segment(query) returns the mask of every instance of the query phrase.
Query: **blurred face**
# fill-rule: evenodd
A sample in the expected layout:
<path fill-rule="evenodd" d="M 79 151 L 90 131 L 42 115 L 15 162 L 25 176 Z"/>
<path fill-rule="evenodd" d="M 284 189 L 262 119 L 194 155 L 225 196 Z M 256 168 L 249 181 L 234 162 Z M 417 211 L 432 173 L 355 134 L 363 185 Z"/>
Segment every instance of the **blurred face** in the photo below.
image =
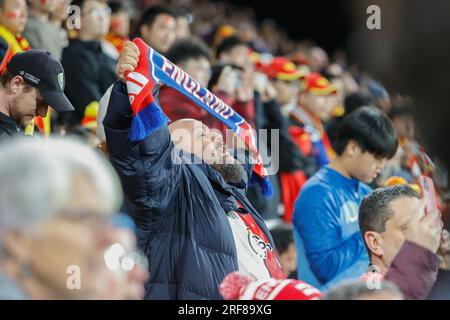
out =
<path fill-rule="evenodd" d="M 111 20 L 111 25 L 110 27 L 112 32 L 113 32 L 121 37 L 126 37 L 129 35 L 130 31 L 130 21 L 126 11 L 121 11 L 112 15 Z"/>
<path fill-rule="evenodd" d="M 394 200 L 389 205 L 389 207 L 393 213 L 392 217 L 385 223 L 385 232 L 379 233 L 370 231 L 365 233 L 365 240 L 372 254 L 380 259 L 385 267 L 388 268 L 399 251 L 405 241 L 405 237 L 404 232 L 413 219 L 415 215 L 423 214 L 423 212 L 420 199 L 413 197 L 405 197 Z"/>
<path fill-rule="evenodd" d="M 7 29 L 15 35 L 20 35 L 23 31 L 25 27 L 27 20 L 28 15 L 27 12 L 27 6 L 25 0 L 4 0 L 2 5 L 0 5 L 0 24 L 4 25 Z"/>
<path fill-rule="evenodd" d="M 31 0 L 30 2 L 30 6 L 34 8 L 35 8 L 41 12 L 46 13 L 51 13 L 56 9 L 57 3 L 60 0 Z"/>
<path fill-rule="evenodd" d="M 190 30 L 189 23 L 188 19 L 185 17 L 178 17 L 176 20 L 176 38 L 177 40 L 189 38 L 191 34 Z"/>
<path fill-rule="evenodd" d="M 415 127 L 413 118 L 410 116 L 400 116 L 402 117 L 397 117 L 392 120 L 393 123 L 396 129 L 398 136 L 402 138 L 414 138 L 415 132 Z"/>
<path fill-rule="evenodd" d="M 154 49 L 163 54 L 167 52 L 167 51 L 176 39 L 176 24 L 175 20 L 172 16 L 165 14 L 159 14 L 155 19 L 152 25 L 145 25 L 141 26 L 140 32 L 145 42 L 151 46 Z"/>
<path fill-rule="evenodd" d="M 12 93 L 11 104 L 10 108 L 11 116 L 17 123 L 23 127 L 25 127 L 32 121 L 35 116 L 44 116 L 47 114 L 48 106 L 37 89 L 26 84 L 20 76 L 16 76 L 11 80 L 9 89 Z"/>
<path fill-rule="evenodd" d="M 235 65 L 243 69 L 248 69 L 251 64 L 248 47 L 244 45 L 238 45 L 232 49 L 228 52 L 225 52 L 221 54 L 220 59 L 221 60 Z"/>
<path fill-rule="evenodd" d="M 277 79 L 273 82 L 275 88 L 277 92 L 277 96 L 278 102 L 282 105 L 284 105 L 290 103 L 294 103 L 297 101 L 297 97 L 299 93 L 300 82 L 298 81 L 285 81 Z"/>
<path fill-rule="evenodd" d="M 283 270 L 288 277 L 292 272 L 293 272 L 297 270 L 297 252 L 294 243 L 291 243 L 288 248 L 286 252 L 279 254 L 279 259 Z"/>
<path fill-rule="evenodd" d="M 178 65 L 187 73 L 200 83 L 203 87 L 207 87 L 209 80 L 211 76 L 211 66 L 209 60 L 203 57 L 196 59 L 190 59 Z"/>
<path fill-rule="evenodd" d="M 108 33 L 110 25 L 111 13 L 110 8 L 105 4 L 99 1 L 89 0 L 84 3 L 81 13 L 81 27 L 80 31 L 82 35 L 90 40 L 98 40 Z"/>
<path fill-rule="evenodd" d="M 351 141 L 347 146 L 345 152 L 348 158 L 349 165 L 348 169 L 352 177 L 357 179 L 366 183 L 371 183 L 378 175 L 384 167 L 387 161 L 386 159 L 382 158 L 377 158 L 372 154 L 366 151 L 362 151 L 358 144 Z"/>
<path fill-rule="evenodd" d="M 70 4 L 72 0 L 56 0 L 56 3 L 54 11 L 53 9 L 52 19 L 55 20 L 62 20 L 66 19 L 68 15 L 68 11 Z"/>
<path fill-rule="evenodd" d="M 330 116 L 336 105 L 335 106 L 336 101 L 333 95 L 317 95 L 306 92 L 302 92 L 300 95 L 300 105 L 309 113 L 319 119 L 323 121 L 329 120 Z"/>

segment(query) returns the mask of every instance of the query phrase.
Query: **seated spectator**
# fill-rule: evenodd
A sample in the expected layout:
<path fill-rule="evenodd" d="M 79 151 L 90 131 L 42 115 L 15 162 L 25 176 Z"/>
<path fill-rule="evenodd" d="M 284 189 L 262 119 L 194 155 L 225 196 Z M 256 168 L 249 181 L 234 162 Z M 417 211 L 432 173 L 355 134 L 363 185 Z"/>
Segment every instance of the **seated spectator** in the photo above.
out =
<path fill-rule="evenodd" d="M 175 14 L 168 8 L 157 5 L 146 8 L 143 14 L 137 25 L 136 34 L 144 40 L 148 45 L 161 54 L 165 55 L 176 39 L 176 27 Z"/>
<path fill-rule="evenodd" d="M 379 286 L 373 288 L 367 285 L 367 283 L 359 281 L 353 282 L 347 282 L 332 288 L 328 291 L 326 293 L 322 299 L 325 300 L 403 300 L 404 298 L 402 293 L 399 289 L 394 283 L 387 281 L 382 281 Z"/>
<path fill-rule="evenodd" d="M 103 52 L 101 41 L 108 31 L 110 22 L 110 9 L 102 2 L 98 0 L 76 0 L 71 4 L 78 5 L 81 9 L 81 26 L 78 32 L 77 38 L 70 40 L 69 46 L 63 50 L 62 62 L 66 75 L 67 85 L 65 91 L 68 98 L 75 107 L 75 112 L 69 118 L 64 120 L 73 125 L 80 123 L 85 114 L 85 108 L 92 103 L 98 103 L 103 94 L 114 81 L 116 79 L 115 72 L 116 61 Z"/>
<path fill-rule="evenodd" d="M 324 289 L 339 281 L 358 278 L 361 273 L 366 269 L 369 259 L 359 230 L 358 219 L 358 208 L 363 199 L 371 190 L 366 183 L 372 182 L 383 168 L 387 159 L 391 158 L 396 152 L 398 142 L 396 133 L 392 124 L 386 116 L 375 108 L 363 107 L 346 116 L 338 131 L 338 139 L 336 145 L 337 156 L 330 164 L 325 166 L 309 179 L 302 189 L 295 205 L 293 220 L 298 257 L 298 278 Z M 307 273 L 309 278 L 304 278 Z"/>
<path fill-rule="evenodd" d="M 39 49 L 43 49 L 50 52 L 59 60 L 61 60 L 63 48 L 68 44 L 60 37 L 60 25 L 58 28 L 50 19 L 50 15 L 56 8 L 57 1 L 51 0 L 53 1 L 29 0 L 29 14 L 26 26 L 23 33 L 25 38 L 27 38 L 32 48 Z"/>
<path fill-rule="evenodd" d="M 271 228 L 271 232 L 282 268 L 286 275 L 295 277 L 297 276 L 292 274 L 297 270 L 297 253 L 294 241 L 293 234 L 293 230 L 291 225 L 280 222 L 280 224 L 275 226 L 276 227 Z"/>
<path fill-rule="evenodd" d="M 25 51 L 30 49 L 30 46 L 27 40 L 21 35 L 24 30 L 27 22 L 27 5 L 25 0 L 5 0 L 0 2 L 0 59 L 1 63 L 0 68 L 0 72 L 4 71 L 8 62 L 14 54 Z"/>
<path fill-rule="evenodd" d="M 1 255 L 0 262 L 0 299 L 117 299 L 142 298 L 143 284 L 148 274 L 137 259 L 131 259 L 137 265 L 130 270 L 115 267 L 124 256 L 111 253 L 111 248 L 120 246 L 132 258 L 131 252 L 136 250 L 136 243 L 132 234 L 120 226 L 108 221 L 121 204 L 122 194 L 118 179 L 110 165 L 102 158 L 84 145 L 68 140 L 56 139 L 34 140 L 16 139 L 1 145 L 2 162 L 0 164 L 0 230 Z"/>
<path fill-rule="evenodd" d="M 427 296 L 435 282 L 440 261 L 436 255 L 440 245 L 442 225 L 438 212 L 424 213 L 424 203 L 420 201 L 418 193 L 406 185 L 398 185 L 392 187 L 377 189 L 367 196 L 363 201 L 359 210 L 359 222 L 361 233 L 370 258 L 371 266 L 365 278 L 369 278 L 379 275 L 396 283 L 407 299 L 423 299 Z M 395 270 L 399 270 L 394 276 Z"/>
<path fill-rule="evenodd" d="M 238 104 L 233 105 L 234 110 L 238 112 L 243 117 L 252 125 L 255 123 L 254 97 L 253 76 L 253 65 L 250 59 L 249 46 L 244 42 L 235 36 L 232 36 L 224 39 L 218 46 L 215 53 L 217 61 L 231 64 L 240 68 L 243 70 L 240 80 L 240 84 L 236 93 L 236 99 Z"/>
<path fill-rule="evenodd" d="M 171 47 L 166 56 L 169 60 L 198 81 L 200 85 L 207 87 L 211 75 L 210 52 L 208 48 L 201 42 L 193 40 L 180 40 Z M 188 98 L 174 89 L 164 85 L 160 90 L 158 96 L 160 105 L 165 113 L 172 122 L 180 119 L 189 118 L 198 120 L 209 126 L 215 123 L 219 128 L 220 125 L 208 112 L 200 108 Z"/>

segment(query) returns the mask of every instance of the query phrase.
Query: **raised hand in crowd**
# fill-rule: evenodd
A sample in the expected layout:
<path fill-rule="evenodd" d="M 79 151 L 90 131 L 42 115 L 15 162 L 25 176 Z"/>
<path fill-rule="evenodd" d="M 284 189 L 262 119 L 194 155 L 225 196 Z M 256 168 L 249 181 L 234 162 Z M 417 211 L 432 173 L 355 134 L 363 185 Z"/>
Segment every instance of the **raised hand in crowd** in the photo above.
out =
<path fill-rule="evenodd" d="M 424 201 L 421 206 L 421 210 L 415 213 L 411 221 L 404 232 L 406 239 L 407 240 L 423 247 L 429 250 L 434 253 L 436 253 L 440 247 L 443 224 L 440 218 L 440 213 L 436 212 L 424 213 L 425 205 Z"/>
<path fill-rule="evenodd" d="M 125 73 L 129 71 L 133 71 L 137 66 L 139 58 L 139 50 L 137 46 L 131 41 L 127 41 L 123 50 L 120 55 L 120 57 L 116 67 L 116 74 L 120 80 L 124 80 L 125 76 Z"/>

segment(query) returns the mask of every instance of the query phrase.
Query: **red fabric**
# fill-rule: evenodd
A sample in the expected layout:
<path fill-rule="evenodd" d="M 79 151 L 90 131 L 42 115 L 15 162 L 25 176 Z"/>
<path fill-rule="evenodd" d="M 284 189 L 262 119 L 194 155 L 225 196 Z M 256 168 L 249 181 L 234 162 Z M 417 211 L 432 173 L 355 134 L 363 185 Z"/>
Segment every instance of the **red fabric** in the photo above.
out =
<path fill-rule="evenodd" d="M 299 170 L 294 172 L 284 172 L 280 173 L 280 183 L 282 194 L 282 199 L 284 207 L 284 211 L 283 220 L 288 223 L 291 223 L 295 202 L 302 187 L 307 180 L 307 178 L 303 171 Z M 296 126 L 290 126 L 288 129 L 292 139 L 304 155 L 309 156 L 312 151 L 312 144 L 308 134 L 307 134 L 303 128 Z"/>
<path fill-rule="evenodd" d="M 265 260 L 265 264 L 272 278 L 277 279 L 284 279 L 287 277 L 282 270 L 277 258 L 275 251 L 275 248 L 271 248 L 266 251 L 267 256 Z M 250 214 L 239 214 L 239 215 L 246 225 L 249 230 L 255 235 L 261 239 L 265 244 L 271 244 L 264 232 L 260 229 L 258 225 Z M 237 200 L 237 204 L 239 208 L 243 207 Z"/>
<path fill-rule="evenodd" d="M 291 223 L 295 202 L 301 189 L 306 182 L 307 178 L 303 171 L 299 170 L 291 173 L 283 172 L 280 173 L 280 182 L 282 193 L 282 199 L 284 206 L 284 211 L 283 220 L 288 223 Z"/>
<path fill-rule="evenodd" d="M 307 156 L 311 155 L 312 151 L 312 143 L 309 135 L 304 129 L 304 128 L 297 126 L 290 126 L 288 129 L 290 135 L 292 139 L 296 144 L 304 155 Z"/>
<path fill-rule="evenodd" d="M 159 103 L 163 111 L 172 122 L 178 120 L 188 118 L 196 119 L 211 128 L 214 128 L 223 131 L 224 126 L 222 122 L 214 118 L 213 116 L 203 109 L 198 107 L 195 103 L 178 91 L 168 86 L 162 86 L 159 91 L 158 95 Z"/>
<path fill-rule="evenodd" d="M 262 281 L 251 281 L 250 277 L 240 272 L 233 272 L 225 277 L 220 287 L 220 292 L 226 300 L 246 299 L 247 300 L 310 300 L 319 299 L 321 296 L 321 291 L 302 281 L 290 279 L 278 280 L 273 279 Z"/>

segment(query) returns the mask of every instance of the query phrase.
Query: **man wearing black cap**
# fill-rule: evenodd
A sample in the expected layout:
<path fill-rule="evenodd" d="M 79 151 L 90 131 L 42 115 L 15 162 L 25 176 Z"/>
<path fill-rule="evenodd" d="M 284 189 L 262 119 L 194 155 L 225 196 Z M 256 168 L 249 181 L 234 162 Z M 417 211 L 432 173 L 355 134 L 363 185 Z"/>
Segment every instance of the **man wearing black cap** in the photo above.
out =
<path fill-rule="evenodd" d="M 64 94 L 64 71 L 60 63 L 48 52 L 41 50 L 30 50 L 28 51 L 14 55 L 0 79 L 0 140 L 6 137 L 21 134 L 23 128 L 27 126 L 35 116 L 46 116 L 49 105 L 58 112 L 73 111 L 73 107 Z"/>

